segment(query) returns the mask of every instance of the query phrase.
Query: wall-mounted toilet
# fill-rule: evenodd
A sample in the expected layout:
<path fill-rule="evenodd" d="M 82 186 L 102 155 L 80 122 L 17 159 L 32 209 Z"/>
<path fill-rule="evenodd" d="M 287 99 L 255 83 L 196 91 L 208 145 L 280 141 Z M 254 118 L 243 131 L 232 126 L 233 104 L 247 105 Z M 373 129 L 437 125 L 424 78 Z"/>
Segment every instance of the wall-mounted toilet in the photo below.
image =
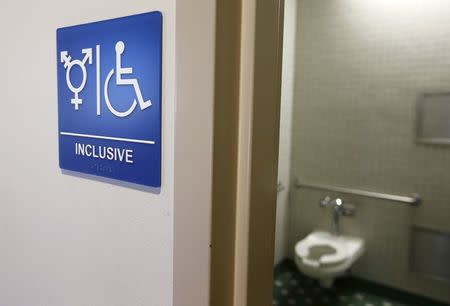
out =
<path fill-rule="evenodd" d="M 332 234 L 327 232 L 320 231 L 316 231 L 311 233 L 305 238 L 295 245 L 295 261 L 298 268 L 306 275 L 319 280 L 321 285 L 328 288 L 332 286 L 335 278 L 345 274 L 357 259 L 361 256 L 364 251 L 364 243 L 363 239 L 352 237 Z"/>

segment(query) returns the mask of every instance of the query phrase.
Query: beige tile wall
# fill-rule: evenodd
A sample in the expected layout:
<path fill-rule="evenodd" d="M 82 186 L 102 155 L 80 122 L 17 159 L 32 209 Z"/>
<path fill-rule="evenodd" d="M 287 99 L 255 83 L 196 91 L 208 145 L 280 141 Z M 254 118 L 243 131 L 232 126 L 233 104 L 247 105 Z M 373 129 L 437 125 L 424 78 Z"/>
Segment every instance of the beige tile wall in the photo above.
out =
<path fill-rule="evenodd" d="M 292 177 L 298 177 L 305 181 L 400 194 L 420 193 L 424 201 L 420 207 L 413 208 L 392 202 L 345 195 L 344 199 L 357 205 L 357 217 L 342 220 L 343 233 L 365 237 L 368 251 L 353 270 L 357 276 L 435 298 L 450 303 L 450 284 L 421 277 L 408 271 L 410 229 L 414 224 L 450 231 L 450 147 L 417 145 L 415 141 L 415 105 L 418 94 L 425 92 L 450 91 L 450 0 L 298 0 L 296 63 L 296 73 L 292 153 Z M 291 191 L 289 243 L 291 257 L 294 243 L 313 229 L 329 229 L 330 212 L 318 207 L 318 200 L 329 193 L 304 189 Z"/>

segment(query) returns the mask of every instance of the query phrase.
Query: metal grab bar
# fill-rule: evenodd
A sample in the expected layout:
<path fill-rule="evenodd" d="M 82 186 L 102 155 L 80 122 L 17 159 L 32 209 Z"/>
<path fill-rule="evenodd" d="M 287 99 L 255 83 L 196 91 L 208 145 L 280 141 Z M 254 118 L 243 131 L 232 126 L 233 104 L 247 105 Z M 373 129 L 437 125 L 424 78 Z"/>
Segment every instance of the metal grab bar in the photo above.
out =
<path fill-rule="evenodd" d="M 297 180 L 295 184 L 295 188 L 308 188 L 315 189 L 332 191 L 337 192 L 362 196 L 399 202 L 415 206 L 420 204 L 421 199 L 419 194 L 414 194 L 410 196 L 404 196 L 388 194 L 370 191 L 348 188 L 328 185 L 320 184 L 315 184 L 303 183 Z"/>

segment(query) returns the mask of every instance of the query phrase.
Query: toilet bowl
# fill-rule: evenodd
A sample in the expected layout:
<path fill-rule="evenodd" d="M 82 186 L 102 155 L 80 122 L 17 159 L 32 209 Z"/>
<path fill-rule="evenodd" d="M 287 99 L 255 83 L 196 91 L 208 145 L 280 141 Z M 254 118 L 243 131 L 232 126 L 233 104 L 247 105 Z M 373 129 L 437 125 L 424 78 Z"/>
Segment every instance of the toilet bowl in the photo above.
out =
<path fill-rule="evenodd" d="M 300 271 L 306 275 L 319 280 L 321 285 L 328 288 L 332 286 L 335 278 L 345 274 L 357 259 L 361 256 L 364 251 L 364 240 L 360 238 L 339 235 L 335 235 L 327 232 L 320 231 L 316 231 L 311 233 L 305 238 L 295 245 L 295 262 Z"/>

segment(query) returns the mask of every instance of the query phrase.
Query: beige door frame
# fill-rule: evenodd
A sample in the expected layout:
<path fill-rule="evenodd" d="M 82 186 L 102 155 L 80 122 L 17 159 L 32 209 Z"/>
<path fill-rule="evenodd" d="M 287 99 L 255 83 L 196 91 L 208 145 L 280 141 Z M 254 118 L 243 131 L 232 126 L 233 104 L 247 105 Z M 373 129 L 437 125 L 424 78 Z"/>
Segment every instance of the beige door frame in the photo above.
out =
<path fill-rule="evenodd" d="M 273 261 L 276 212 L 279 124 L 281 87 L 282 46 L 284 0 L 217 0 L 216 50 L 213 183 L 212 232 L 210 305 L 217 306 L 269 306 L 272 302 Z"/>
<path fill-rule="evenodd" d="M 240 63 L 241 0 L 218 0 L 216 4 L 216 25 L 215 80 L 213 163 L 212 212 L 211 253 L 210 282 L 210 305 L 219 306 L 233 306 L 235 250 L 236 200 L 238 159 L 238 139 Z"/>
<path fill-rule="evenodd" d="M 244 175 L 244 179 L 249 178 L 247 196 L 242 201 L 248 201 L 248 245 L 246 277 L 246 305 L 272 305 L 272 288 L 276 211 L 279 128 L 279 119 L 281 92 L 282 45 L 284 4 L 282 0 L 257 0 L 254 11 L 253 65 L 252 72 L 249 77 L 253 76 L 252 89 L 251 87 L 252 97 L 250 141 L 251 146 L 248 154 L 242 158 L 242 164 L 250 164 L 249 173 L 238 173 Z M 238 232 L 245 229 L 241 228 L 237 231 L 237 236 L 246 234 Z M 241 91 L 247 90 L 242 83 Z M 236 254 L 238 261 L 240 256 Z M 245 116 L 241 122 L 246 120 Z M 245 100 L 240 101 L 245 104 Z"/>

